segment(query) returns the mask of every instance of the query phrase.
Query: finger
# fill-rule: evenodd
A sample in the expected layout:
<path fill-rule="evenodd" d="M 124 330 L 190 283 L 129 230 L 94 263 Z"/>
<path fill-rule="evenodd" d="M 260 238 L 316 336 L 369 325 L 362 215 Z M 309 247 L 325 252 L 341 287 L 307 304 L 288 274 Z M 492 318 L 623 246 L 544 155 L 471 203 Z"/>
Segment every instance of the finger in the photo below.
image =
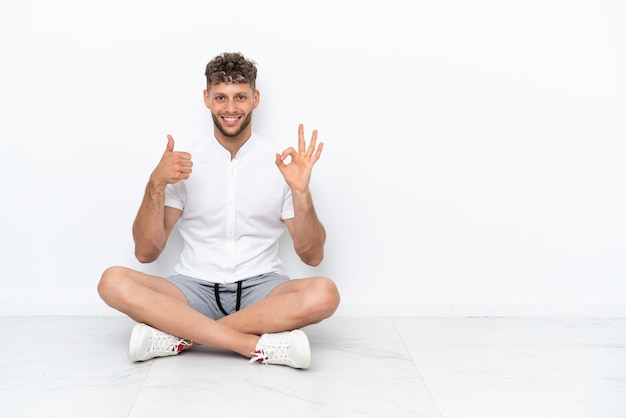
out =
<path fill-rule="evenodd" d="M 166 152 L 172 152 L 174 149 L 174 141 L 172 136 L 168 134 L 167 136 L 168 142 L 167 146 L 166 147 Z"/>
<path fill-rule="evenodd" d="M 320 158 L 323 149 L 324 143 L 322 142 L 320 142 L 318 147 L 317 148 L 316 152 L 312 155 L 311 159 L 315 162 Z"/>
<path fill-rule="evenodd" d="M 313 130 L 312 136 L 311 139 L 309 146 L 307 150 L 307 154 L 310 158 L 314 153 L 315 149 L 317 140 L 317 130 Z"/>
<path fill-rule="evenodd" d="M 189 160 L 189 163 L 191 163 L 191 154 L 187 152 L 179 151 L 176 154 L 178 155 L 180 159 L 185 160 Z"/>
<path fill-rule="evenodd" d="M 305 147 L 304 132 L 303 124 L 299 124 L 298 131 L 298 152 L 303 152 L 305 151 Z"/>
<path fill-rule="evenodd" d="M 282 155 L 277 153 L 276 156 L 275 161 L 276 165 L 280 168 L 280 167 L 284 166 L 283 158 Z"/>
<path fill-rule="evenodd" d="M 293 147 L 289 147 L 289 148 L 283 151 L 281 155 L 282 160 L 290 156 L 293 156 L 297 154 L 294 148 Z"/>
<path fill-rule="evenodd" d="M 180 159 L 175 162 L 182 168 L 180 169 L 191 169 L 191 168 L 193 165 L 192 161 L 188 159 Z"/>

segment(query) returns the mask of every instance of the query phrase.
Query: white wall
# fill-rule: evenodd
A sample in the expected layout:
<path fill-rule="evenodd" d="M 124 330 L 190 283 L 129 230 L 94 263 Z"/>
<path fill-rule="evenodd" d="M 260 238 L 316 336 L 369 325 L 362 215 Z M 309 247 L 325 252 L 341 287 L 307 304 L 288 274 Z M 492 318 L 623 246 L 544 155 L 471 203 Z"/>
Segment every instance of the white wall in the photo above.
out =
<path fill-rule="evenodd" d="M 328 229 L 327 258 L 318 270 L 301 265 L 287 246 L 282 249 L 286 267 L 293 276 L 324 274 L 337 280 L 344 298 L 338 315 L 626 316 L 626 123 L 626 4 L 618 1 L 420 1 L 210 2 L 38 0 L 0 2 L 0 176 L 5 192 L 2 200 L 0 314 L 116 314 L 97 297 L 96 284 L 103 269 L 117 263 L 165 275 L 173 265 L 180 242 L 175 235 L 161 261 L 142 266 L 134 260 L 130 230 L 148 175 L 158 161 L 170 132 L 180 148 L 211 133 L 211 121 L 202 101 L 205 62 L 222 51 L 240 51 L 258 62 L 261 105 L 255 115 L 255 131 L 276 141 L 278 151 L 295 144 L 298 122 L 309 132 L 316 127 L 327 147 L 314 172 L 312 187 L 319 215 Z"/>

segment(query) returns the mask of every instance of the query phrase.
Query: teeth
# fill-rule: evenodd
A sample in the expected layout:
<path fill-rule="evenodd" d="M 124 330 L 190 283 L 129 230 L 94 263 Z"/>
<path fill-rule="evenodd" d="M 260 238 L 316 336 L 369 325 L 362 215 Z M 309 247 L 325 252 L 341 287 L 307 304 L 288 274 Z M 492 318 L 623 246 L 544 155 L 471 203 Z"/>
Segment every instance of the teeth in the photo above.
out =
<path fill-rule="evenodd" d="M 233 122 L 237 120 L 239 118 L 235 117 L 224 117 L 224 121 L 225 120 L 229 122 Z"/>

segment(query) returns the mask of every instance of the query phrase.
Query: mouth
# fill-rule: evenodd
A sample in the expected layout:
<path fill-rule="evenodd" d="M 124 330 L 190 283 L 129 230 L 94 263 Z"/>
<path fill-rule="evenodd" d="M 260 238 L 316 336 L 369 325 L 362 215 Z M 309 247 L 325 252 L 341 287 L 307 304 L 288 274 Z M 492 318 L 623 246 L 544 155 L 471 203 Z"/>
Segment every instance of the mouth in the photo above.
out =
<path fill-rule="evenodd" d="M 222 116 L 221 118 L 225 125 L 229 126 L 233 126 L 237 124 L 241 118 L 241 116 Z"/>

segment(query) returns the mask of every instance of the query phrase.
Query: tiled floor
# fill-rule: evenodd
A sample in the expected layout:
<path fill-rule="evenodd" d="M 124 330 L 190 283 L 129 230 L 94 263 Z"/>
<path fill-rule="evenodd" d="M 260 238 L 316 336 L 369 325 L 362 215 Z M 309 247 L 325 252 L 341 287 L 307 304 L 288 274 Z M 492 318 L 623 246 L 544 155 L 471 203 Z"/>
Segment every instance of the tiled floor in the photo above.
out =
<path fill-rule="evenodd" d="M 3 344 L 0 349 L 0 416 L 9 418 L 28 417 L 107 417 L 338 417 L 539 418 L 584 418 L 626 417 L 626 319 L 408 318 L 360 318 L 336 317 L 306 329 L 312 346 L 313 364 L 309 370 L 297 370 L 282 366 L 251 364 L 238 355 L 200 347 L 177 356 L 136 363 L 127 361 L 126 348 L 133 322 L 124 316 L 102 317 L 0 317 Z"/>

